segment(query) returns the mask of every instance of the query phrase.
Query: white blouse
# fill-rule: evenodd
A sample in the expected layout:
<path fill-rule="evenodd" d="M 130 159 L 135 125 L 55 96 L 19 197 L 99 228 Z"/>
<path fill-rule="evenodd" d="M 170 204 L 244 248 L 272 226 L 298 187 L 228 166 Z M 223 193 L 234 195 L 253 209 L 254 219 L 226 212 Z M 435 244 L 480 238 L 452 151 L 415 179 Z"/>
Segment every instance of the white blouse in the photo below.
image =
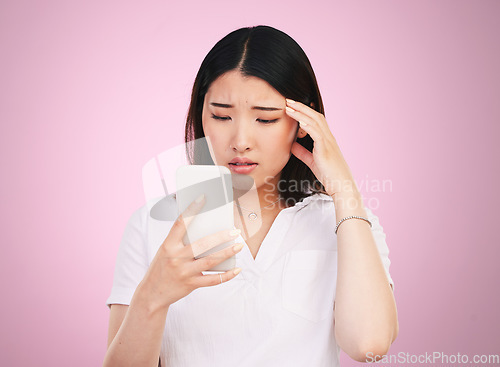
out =
<path fill-rule="evenodd" d="M 335 340 L 333 307 L 336 291 L 337 269 L 337 238 L 334 233 L 335 223 L 335 210 L 332 197 L 322 194 L 315 194 L 288 208 L 282 210 L 276 218 L 262 244 L 255 259 L 246 245 L 236 256 L 236 266 L 243 269 L 234 279 L 216 286 L 199 288 L 170 306 L 163 337 L 161 359 L 162 367 L 218 367 L 233 366 L 246 367 L 305 366 L 326 367 L 339 366 L 339 348 Z M 129 304 L 138 284 L 143 278 L 157 250 L 173 225 L 173 221 L 159 222 L 149 215 L 148 204 L 134 213 L 127 224 L 118 253 L 112 290 L 106 304 Z M 372 223 L 372 232 L 384 266 L 389 283 L 394 285 L 389 272 L 390 260 L 384 232 L 376 216 L 366 207 L 368 217 Z M 245 242 L 241 236 L 235 242 Z"/>

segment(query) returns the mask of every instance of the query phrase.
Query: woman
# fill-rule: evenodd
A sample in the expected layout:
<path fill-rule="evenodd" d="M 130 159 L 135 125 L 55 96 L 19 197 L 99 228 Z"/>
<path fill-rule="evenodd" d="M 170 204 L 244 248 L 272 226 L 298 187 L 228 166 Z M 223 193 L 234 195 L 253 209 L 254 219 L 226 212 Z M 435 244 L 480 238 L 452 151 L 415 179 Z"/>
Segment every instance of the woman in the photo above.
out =
<path fill-rule="evenodd" d="M 182 242 L 188 215 L 199 211 L 205 201 L 195 202 L 173 223 L 163 244 L 149 244 L 147 238 L 148 211 L 144 208 L 134 213 L 125 231 L 117 261 L 113 289 L 107 304 L 111 307 L 108 348 L 104 366 L 157 366 L 159 357 L 162 366 L 327 366 L 338 365 L 339 347 L 358 362 L 385 353 L 398 334 L 397 312 L 390 279 L 388 252 L 384 234 L 376 216 L 364 206 L 350 170 L 326 122 L 320 93 L 311 65 L 301 47 L 285 33 L 267 26 L 259 26 L 234 30 L 216 44 L 203 61 L 194 84 L 186 127 L 186 142 L 209 136 L 213 149 L 213 160 L 229 168 L 235 177 L 247 176 L 253 179 L 258 201 L 252 201 L 249 195 L 241 195 L 234 207 L 236 231 L 217 233 L 186 247 Z M 236 254 L 238 268 L 220 274 L 202 275 L 204 271 Z M 194 256 L 236 237 L 240 244 L 196 261 Z M 260 225 L 253 225 L 256 216 Z"/>

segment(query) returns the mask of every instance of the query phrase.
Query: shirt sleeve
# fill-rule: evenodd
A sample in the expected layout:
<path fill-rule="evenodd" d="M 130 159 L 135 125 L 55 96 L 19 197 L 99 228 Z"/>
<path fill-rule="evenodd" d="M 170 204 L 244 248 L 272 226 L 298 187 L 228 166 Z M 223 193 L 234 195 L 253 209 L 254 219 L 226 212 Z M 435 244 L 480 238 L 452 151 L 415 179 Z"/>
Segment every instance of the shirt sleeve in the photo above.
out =
<path fill-rule="evenodd" d="M 380 224 L 378 217 L 368 208 L 364 207 L 367 213 L 368 218 L 372 224 L 372 233 L 374 237 L 387 277 L 389 282 L 394 290 L 394 283 L 390 274 L 389 270 L 391 262 L 389 258 L 389 249 L 386 242 L 386 235 L 383 230 L 383 228 Z"/>
<path fill-rule="evenodd" d="M 147 251 L 147 214 L 148 216 L 147 206 L 143 206 L 132 214 L 125 228 L 121 241 L 116 259 L 113 282 L 112 286 L 111 293 L 106 302 L 108 308 L 112 304 L 118 304 L 129 305 L 133 295 L 138 285 L 142 280 L 149 266 Z"/>

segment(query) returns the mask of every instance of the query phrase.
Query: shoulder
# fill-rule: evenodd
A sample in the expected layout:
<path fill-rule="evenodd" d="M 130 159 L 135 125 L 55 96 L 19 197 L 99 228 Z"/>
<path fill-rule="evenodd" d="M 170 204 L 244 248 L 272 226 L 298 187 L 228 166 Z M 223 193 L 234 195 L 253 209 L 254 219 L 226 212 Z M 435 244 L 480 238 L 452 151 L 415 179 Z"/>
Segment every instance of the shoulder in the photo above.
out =
<path fill-rule="evenodd" d="M 127 235 L 140 233 L 145 234 L 148 232 L 148 225 L 151 221 L 172 222 L 176 220 L 177 216 L 177 208 L 175 194 L 172 194 L 167 196 L 159 197 L 152 199 L 133 211 L 128 220 L 126 227 L 125 234 Z"/>
<path fill-rule="evenodd" d="M 328 195 L 316 193 L 306 197 L 292 207 L 283 210 L 288 214 L 283 215 L 287 219 L 286 230 L 286 239 L 284 242 L 283 253 L 290 251 L 335 251 L 336 247 L 336 237 L 334 233 L 335 223 L 335 214 L 333 200 Z M 333 255 L 329 252 L 322 255 Z"/>
<path fill-rule="evenodd" d="M 138 224 L 144 225 L 147 221 L 147 220 L 149 213 L 148 206 L 147 204 L 143 204 L 143 205 L 135 209 L 132 213 L 129 219 L 129 222 L 132 222 Z"/>
<path fill-rule="evenodd" d="M 330 217 L 335 210 L 333 199 L 328 195 L 320 193 L 315 193 L 308 196 L 303 199 L 299 202 L 294 205 L 291 209 L 296 211 L 302 215 L 312 215 L 318 218 L 325 215 Z"/>
<path fill-rule="evenodd" d="M 302 212 L 307 212 L 308 215 L 314 214 L 321 217 L 321 216 L 326 215 L 328 216 L 335 215 L 335 206 L 332 197 L 326 194 L 320 193 L 315 193 L 305 198 L 293 206 L 297 212 L 304 211 Z M 374 214 L 372 210 L 366 206 L 364 206 L 368 218 L 372 223 L 377 225 L 375 227 L 381 226 L 380 225 L 378 216 Z"/>
<path fill-rule="evenodd" d="M 299 202 L 297 202 L 294 206 L 284 209 L 292 215 L 288 217 L 295 223 L 293 224 L 305 230 L 309 231 L 313 228 L 323 227 L 327 228 L 334 227 L 335 215 L 335 209 L 333 200 L 329 195 L 318 193 L 316 193 L 306 197 Z"/>
<path fill-rule="evenodd" d="M 125 234 L 129 234 L 131 232 L 140 232 L 144 233 L 147 227 L 147 223 L 149 214 L 149 211 L 146 203 L 140 207 L 134 210 L 128 219 L 125 231 Z"/>

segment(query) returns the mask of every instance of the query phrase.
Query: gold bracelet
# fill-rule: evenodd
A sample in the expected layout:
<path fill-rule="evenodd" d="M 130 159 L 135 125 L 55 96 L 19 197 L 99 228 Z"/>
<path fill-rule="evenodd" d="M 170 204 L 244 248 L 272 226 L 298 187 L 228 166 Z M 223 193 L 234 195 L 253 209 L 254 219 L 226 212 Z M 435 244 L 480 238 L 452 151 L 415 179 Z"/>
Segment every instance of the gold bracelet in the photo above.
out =
<path fill-rule="evenodd" d="M 368 224 L 369 222 L 370 227 L 372 227 L 372 223 L 366 218 L 358 216 L 353 216 L 346 217 L 340 220 L 337 224 L 335 228 L 335 234 L 337 234 L 338 229 L 341 223 L 342 223 L 347 220 L 352 219 L 360 219 L 366 221 Z"/>

